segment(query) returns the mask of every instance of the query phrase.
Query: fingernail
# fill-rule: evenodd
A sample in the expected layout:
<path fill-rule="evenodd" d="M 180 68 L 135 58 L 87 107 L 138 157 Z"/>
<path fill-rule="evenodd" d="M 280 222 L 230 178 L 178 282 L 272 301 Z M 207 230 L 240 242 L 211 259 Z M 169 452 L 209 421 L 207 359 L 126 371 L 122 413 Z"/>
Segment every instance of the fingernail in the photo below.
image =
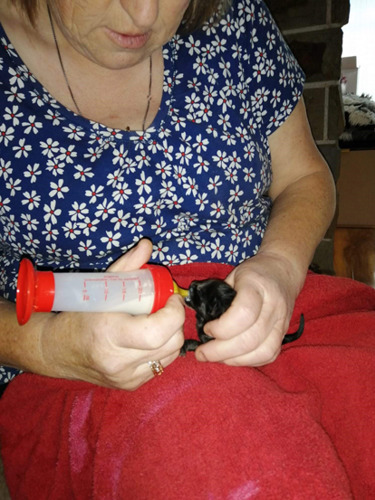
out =
<path fill-rule="evenodd" d="M 197 351 L 196 352 L 196 359 L 200 362 L 207 362 L 207 359 L 203 353 L 199 350 Z"/>

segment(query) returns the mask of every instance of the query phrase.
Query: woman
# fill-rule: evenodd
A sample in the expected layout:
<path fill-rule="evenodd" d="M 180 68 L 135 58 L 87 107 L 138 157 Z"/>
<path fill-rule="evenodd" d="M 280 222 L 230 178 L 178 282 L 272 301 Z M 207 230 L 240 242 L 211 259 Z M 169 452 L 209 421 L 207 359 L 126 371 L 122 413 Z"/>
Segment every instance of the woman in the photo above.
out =
<path fill-rule="evenodd" d="M 137 390 L 132 401 L 142 398 L 144 383 L 153 378 L 153 369 L 173 368 L 183 341 L 184 307 L 180 297 L 171 297 L 164 308 L 148 317 L 117 314 L 50 313 L 33 316 L 27 325 L 19 327 L 15 318 L 15 283 L 20 257 L 27 254 L 38 266 L 54 269 L 132 270 L 150 261 L 172 266 L 194 262 L 228 263 L 234 266 L 225 279 L 238 291 L 232 306 L 221 318 L 207 325 L 205 331 L 216 339 L 196 350 L 196 360 L 245 367 L 262 366 L 276 360 L 315 249 L 326 230 L 334 211 L 334 189 L 330 173 L 312 141 L 302 98 L 303 74 L 287 48 L 262 2 L 233 0 L 233 5 L 217 1 L 203 2 L 183 0 L 29 1 L 5 2 L 0 8 L 2 50 L 0 68 L 3 85 L 0 89 L 1 164 L 0 193 L 2 240 L 1 360 L 6 366 L 49 377 L 87 382 L 109 388 Z M 91 478 L 86 484 L 82 477 L 76 484 L 73 479 L 45 491 L 34 495 L 66 499 L 79 490 L 82 498 L 89 497 Z M 138 484 L 141 489 L 123 488 L 124 477 L 111 478 L 113 490 L 108 498 L 149 497 L 151 487 Z M 32 498 L 30 479 L 15 483 L 8 472 L 10 482 L 18 495 Z M 13 385 L 28 378 L 21 374 L 5 393 L 9 399 Z M 11 370 L 3 368 L 5 382 L 11 377 Z M 218 366 L 208 364 L 211 371 L 217 374 Z M 129 394 L 121 393 L 124 402 Z"/>
<path fill-rule="evenodd" d="M 4 150 L 1 161 L 12 168 L 11 178 L 17 183 L 14 194 L 3 176 L 2 196 L 11 202 L 4 219 L 4 233 L 15 210 L 24 209 L 16 231 L 5 240 L 6 280 L 4 295 L 14 299 L 14 280 L 22 252 L 32 256 L 40 266 L 105 269 L 144 236 L 153 240 L 152 260 L 166 264 L 198 260 L 239 264 L 226 280 L 239 292 L 231 310 L 206 331 L 218 340 L 198 349 L 197 359 L 254 367 L 275 360 L 315 248 L 325 231 L 333 213 L 333 187 L 330 173 L 312 142 L 301 97 L 302 75 L 287 51 L 277 67 L 277 32 L 260 36 L 257 18 L 244 27 L 255 6 L 248 4 L 241 14 L 240 21 L 230 19 L 228 43 L 237 43 L 235 47 L 220 46 L 220 31 L 208 25 L 195 46 L 194 35 L 172 38 L 189 6 L 192 11 L 198 6 L 181 1 L 39 3 L 33 24 L 19 12 L 20 5 L 4 5 L 1 15 L 3 27 L 15 50 L 7 49 L 12 68 L 2 67 L 10 87 L 3 95 Z M 82 380 L 132 390 L 153 377 L 147 362 L 156 358 L 166 367 L 177 357 L 182 341 L 183 308 L 178 297 L 173 297 L 164 310 L 152 317 L 130 318 L 114 315 L 99 317 L 67 314 L 37 316 L 15 336 L 14 304 L 3 303 L 2 328 L 9 335 L 4 341 L 4 362 L 24 370 L 51 376 Z M 152 257 L 150 244 L 145 242 L 114 264 L 116 269 L 136 269 Z M 13 88 L 35 107 L 23 111 L 23 99 L 8 100 Z M 16 106 L 19 125 L 7 119 L 9 106 Z M 252 23 L 257 33 L 253 41 L 243 43 Z M 226 61 L 227 55 L 235 53 L 245 68 Z M 187 59 L 196 74 L 182 73 Z M 272 216 L 262 242 L 272 198 Z M 13 75 L 23 62 L 26 67 L 19 78 Z M 284 71 L 291 80 L 278 85 Z M 60 339 L 68 323 L 71 336 Z M 36 199 L 27 204 L 24 192 Z M 254 16 L 267 15 L 261 8 Z M 273 179 L 270 185 L 270 154 Z M 178 65 L 179 51 L 184 64 Z M 263 48 L 267 53 L 255 55 Z"/>

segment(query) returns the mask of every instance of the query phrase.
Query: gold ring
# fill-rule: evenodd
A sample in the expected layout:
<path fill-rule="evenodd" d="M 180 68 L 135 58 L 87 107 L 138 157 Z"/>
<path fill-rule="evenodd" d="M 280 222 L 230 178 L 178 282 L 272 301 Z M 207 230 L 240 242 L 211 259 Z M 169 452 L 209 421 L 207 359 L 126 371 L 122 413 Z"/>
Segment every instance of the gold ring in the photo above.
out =
<path fill-rule="evenodd" d="M 150 367 L 152 371 L 154 376 L 160 376 L 164 371 L 164 369 L 160 361 L 149 361 L 148 364 Z"/>

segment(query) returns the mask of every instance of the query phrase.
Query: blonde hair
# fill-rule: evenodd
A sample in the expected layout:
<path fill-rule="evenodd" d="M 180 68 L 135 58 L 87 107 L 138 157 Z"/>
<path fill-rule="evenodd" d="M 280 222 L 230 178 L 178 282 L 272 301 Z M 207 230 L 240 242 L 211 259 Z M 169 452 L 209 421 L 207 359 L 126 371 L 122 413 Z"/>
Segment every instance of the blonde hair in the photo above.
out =
<path fill-rule="evenodd" d="M 183 34 L 190 33 L 198 29 L 207 21 L 212 18 L 214 23 L 218 22 L 220 19 L 230 7 L 232 0 L 191 0 L 185 14 L 179 32 Z M 13 0 L 19 9 L 24 12 L 32 24 L 34 23 L 39 5 L 39 0 Z"/>

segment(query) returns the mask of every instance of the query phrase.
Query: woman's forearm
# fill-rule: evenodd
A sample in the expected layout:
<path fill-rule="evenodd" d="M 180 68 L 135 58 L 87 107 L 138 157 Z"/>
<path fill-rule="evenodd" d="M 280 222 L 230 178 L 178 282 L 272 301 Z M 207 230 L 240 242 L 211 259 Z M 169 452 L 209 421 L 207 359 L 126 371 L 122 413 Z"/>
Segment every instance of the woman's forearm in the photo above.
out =
<path fill-rule="evenodd" d="M 335 209 L 335 188 L 333 178 L 328 166 L 315 145 L 310 129 L 303 100 L 300 100 L 293 112 L 279 129 L 269 137 L 272 163 L 273 179 L 269 194 L 273 201 L 270 220 L 260 250 L 260 254 L 273 254 L 284 260 L 299 288 L 303 285 L 307 269 L 310 264 L 317 246 L 323 237 L 333 217 Z"/>
<path fill-rule="evenodd" d="M 52 314 L 34 315 L 26 325 L 21 326 L 17 323 L 15 304 L 3 298 L 0 298 L 0 364 L 16 368 L 27 371 L 35 371 L 38 366 L 43 372 L 43 360 L 40 349 L 40 333 L 48 321 Z"/>
<path fill-rule="evenodd" d="M 301 178 L 287 187 L 275 198 L 268 226 L 258 254 L 272 254 L 284 259 L 291 267 L 298 281 L 302 287 L 307 269 L 311 262 L 317 246 L 326 233 L 335 211 L 335 190 L 333 180 L 327 167 Z"/>

